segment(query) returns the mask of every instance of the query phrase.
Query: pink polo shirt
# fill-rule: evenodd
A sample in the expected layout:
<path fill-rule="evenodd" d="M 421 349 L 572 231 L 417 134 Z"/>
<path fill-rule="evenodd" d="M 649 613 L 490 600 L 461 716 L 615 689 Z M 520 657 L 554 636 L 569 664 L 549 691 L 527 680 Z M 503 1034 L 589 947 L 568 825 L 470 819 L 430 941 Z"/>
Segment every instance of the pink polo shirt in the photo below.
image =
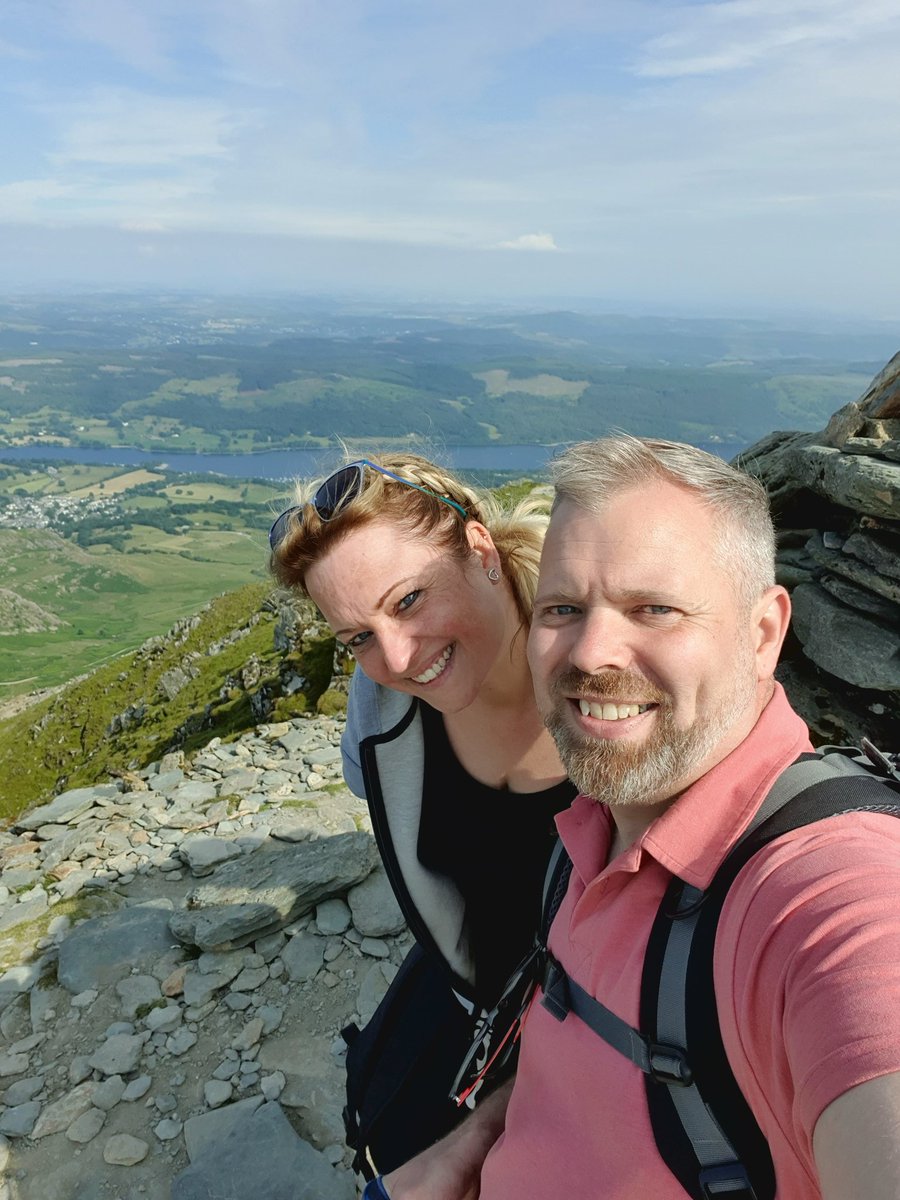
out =
<path fill-rule="evenodd" d="M 830 1101 L 862 1082 L 900 1069 L 900 820 L 892 816 L 851 814 L 785 836 L 760 853 L 740 874 L 722 911 L 715 956 L 715 984 L 724 1043 L 739 1083 L 767 1138 L 775 1161 L 779 1200 L 817 1200 L 819 1193 L 811 1146 L 815 1122 Z M 582 795 L 556 821 L 574 865 L 570 885 L 551 932 L 549 947 L 577 982 L 635 1028 L 638 1024 L 639 994 L 645 947 L 657 908 L 673 873 L 701 888 L 707 886 L 726 853 L 744 831 L 779 771 L 809 747 L 807 730 L 779 687 L 751 734 L 735 751 L 682 795 L 629 849 L 605 867 L 612 829 L 608 810 Z M 656 1153 L 640 1071 L 572 1015 L 560 1023 L 538 1003 L 532 1003 L 523 1033 L 519 1068 L 503 1134 L 485 1161 L 480 1200 L 684 1200 L 686 1194 Z"/>

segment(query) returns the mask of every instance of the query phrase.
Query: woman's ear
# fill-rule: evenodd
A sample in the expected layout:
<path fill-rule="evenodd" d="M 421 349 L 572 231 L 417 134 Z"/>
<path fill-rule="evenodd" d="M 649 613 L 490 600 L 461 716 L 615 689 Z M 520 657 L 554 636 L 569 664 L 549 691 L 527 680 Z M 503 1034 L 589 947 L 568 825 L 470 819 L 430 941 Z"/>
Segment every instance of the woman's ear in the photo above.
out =
<path fill-rule="evenodd" d="M 500 568 L 500 557 L 490 532 L 483 524 L 474 520 L 468 520 L 465 527 L 466 533 L 472 553 L 478 558 L 483 569 Z"/>

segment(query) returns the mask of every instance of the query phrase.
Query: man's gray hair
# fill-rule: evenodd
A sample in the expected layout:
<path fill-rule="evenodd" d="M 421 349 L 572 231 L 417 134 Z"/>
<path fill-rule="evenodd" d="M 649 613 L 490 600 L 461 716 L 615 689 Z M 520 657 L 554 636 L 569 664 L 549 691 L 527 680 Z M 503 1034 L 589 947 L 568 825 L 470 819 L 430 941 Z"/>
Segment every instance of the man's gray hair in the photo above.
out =
<path fill-rule="evenodd" d="M 766 490 L 757 479 L 733 467 L 717 456 L 683 443 L 619 434 L 573 445 L 551 462 L 550 471 L 556 490 L 554 508 L 565 499 L 585 510 L 599 514 L 610 498 L 623 491 L 661 480 L 693 492 L 711 510 L 718 528 L 717 544 L 710 548 L 719 564 L 732 574 L 742 600 L 750 607 L 766 589 L 774 584 L 775 535 Z"/>

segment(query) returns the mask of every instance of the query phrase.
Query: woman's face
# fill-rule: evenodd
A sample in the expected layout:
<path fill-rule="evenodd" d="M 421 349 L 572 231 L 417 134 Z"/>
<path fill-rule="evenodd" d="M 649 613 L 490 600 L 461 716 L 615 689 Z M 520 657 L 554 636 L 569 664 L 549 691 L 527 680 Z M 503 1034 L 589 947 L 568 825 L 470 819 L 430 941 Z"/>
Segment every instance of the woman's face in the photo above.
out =
<path fill-rule="evenodd" d="M 350 648 L 368 678 L 391 689 L 419 696 L 441 712 L 457 712 L 471 704 L 518 626 L 518 616 L 507 586 L 489 581 L 486 570 L 500 563 L 489 532 L 476 521 L 465 526 L 472 552 L 464 563 L 424 535 L 401 530 L 391 520 L 375 520 L 349 533 L 307 571 L 305 586 L 338 638 Z"/>

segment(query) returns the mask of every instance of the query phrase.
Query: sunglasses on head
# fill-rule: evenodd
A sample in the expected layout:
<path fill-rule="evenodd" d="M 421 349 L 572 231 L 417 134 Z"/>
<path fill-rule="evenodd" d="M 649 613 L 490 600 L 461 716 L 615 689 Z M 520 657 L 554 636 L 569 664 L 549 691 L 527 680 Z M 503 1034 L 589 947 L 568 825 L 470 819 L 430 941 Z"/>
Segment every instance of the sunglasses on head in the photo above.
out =
<path fill-rule="evenodd" d="M 460 504 L 421 485 L 400 476 L 366 459 L 360 459 L 345 465 L 326 478 L 317 489 L 309 502 L 321 520 L 327 522 L 362 493 L 364 482 L 364 474 L 366 466 L 390 479 L 415 489 L 448 505 L 457 511 L 465 520 L 468 516 Z M 274 552 L 287 535 L 292 516 L 301 512 L 305 505 L 296 505 L 287 509 L 276 518 L 269 531 L 269 546 Z"/>

